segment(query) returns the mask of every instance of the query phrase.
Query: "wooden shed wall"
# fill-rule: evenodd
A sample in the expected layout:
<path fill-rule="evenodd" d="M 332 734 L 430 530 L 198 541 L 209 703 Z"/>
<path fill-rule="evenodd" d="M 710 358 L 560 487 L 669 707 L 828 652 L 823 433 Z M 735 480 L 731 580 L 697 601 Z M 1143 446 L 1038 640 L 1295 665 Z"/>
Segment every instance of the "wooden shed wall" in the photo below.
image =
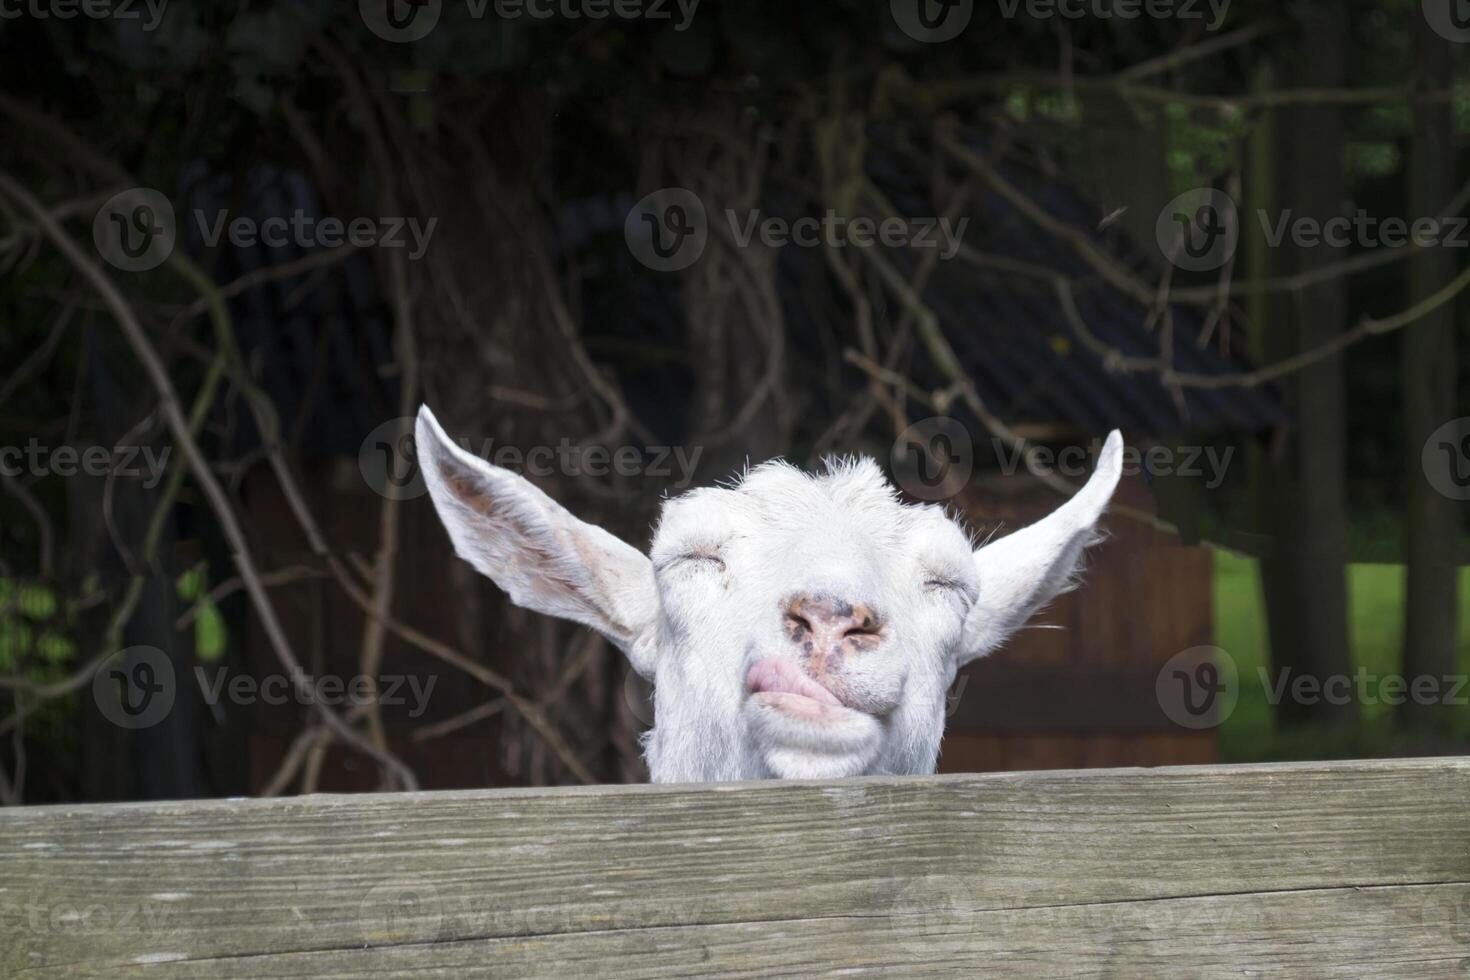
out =
<path fill-rule="evenodd" d="M 1177 536 L 1131 518 L 1111 515 L 1104 520 L 1105 541 L 1090 551 L 1083 587 L 1060 598 L 998 652 L 967 667 L 949 718 L 939 771 L 951 772 L 1203 764 L 1217 760 L 1214 731 L 1192 731 L 1172 724 L 1155 699 L 1156 680 L 1161 667 L 1179 652 L 1213 642 L 1212 561 L 1207 548 L 1184 545 Z M 1003 532 L 1037 520 L 1059 504 L 1058 494 L 1029 480 L 1014 477 L 979 485 L 963 502 L 970 524 L 985 531 L 999 524 Z M 1127 476 L 1115 499 L 1141 511 L 1153 513 L 1152 495 L 1141 477 Z"/>
<path fill-rule="evenodd" d="M 1160 665 L 1182 650 L 1212 641 L 1210 554 L 1135 520 L 1109 517 L 1106 542 L 1091 551 L 1084 587 L 1061 598 L 1000 652 L 967 668 L 950 716 L 939 771 L 964 772 L 1210 763 L 1216 759 L 1214 734 L 1182 730 L 1168 721 L 1155 702 L 1154 685 Z M 481 587 L 472 571 L 454 556 L 427 498 L 402 503 L 403 547 L 399 557 L 396 614 L 510 674 L 515 672 L 517 640 L 527 641 L 539 618 L 503 609 L 494 599 L 471 613 L 457 605 L 457 597 Z M 417 770 L 426 789 L 519 784 L 522 775 L 503 763 L 501 718 L 493 718 L 440 740 L 413 741 L 412 728 L 466 711 L 494 693 L 390 635 L 384 670 L 439 678 L 427 715 L 413 720 L 391 710 L 385 713 L 394 749 Z M 332 583 L 302 583 L 277 591 L 283 622 L 313 670 L 345 676 L 355 674 L 364 616 Z M 352 460 L 329 464 L 310 481 L 326 534 L 340 553 L 372 560 L 381 499 L 365 488 Z M 1058 495 L 1023 478 L 979 485 L 962 503 L 971 525 L 980 530 L 1018 528 L 1057 507 Z M 306 559 L 310 554 L 270 475 L 259 470 L 248 483 L 251 521 L 263 554 L 275 565 Z M 256 707 L 243 720 L 252 794 L 269 782 L 300 728 L 300 709 Z M 377 785 L 373 768 L 336 749 L 328 754 L 320 786 L 323 791 L 368 790 Z M 259 675 L 276 671 L 275 658 L 259 633 L 247 626 L 246 671 Z M 1152 510 L 1151 494 L 1140 478 L 1129 477 L 1118 496 L 1139 509 Z M 612 685 L 627 669 L 609 645 L 601 668 Z"/>

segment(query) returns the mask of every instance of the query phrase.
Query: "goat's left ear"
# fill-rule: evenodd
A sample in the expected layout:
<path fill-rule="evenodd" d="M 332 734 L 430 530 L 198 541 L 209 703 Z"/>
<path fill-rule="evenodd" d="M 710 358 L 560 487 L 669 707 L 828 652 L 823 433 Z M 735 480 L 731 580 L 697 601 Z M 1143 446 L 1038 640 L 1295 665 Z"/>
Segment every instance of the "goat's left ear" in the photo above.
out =
<path fill-rule="evenodd" d="M 534 611 L 579 622 L 599 630 L 623 650 L 638 673 L 652 677 L 652 643 L 644 642 L 657 618 L 657 594 L 651 563 L 640 551 L 599 527 L 579 520 L 519 474 L 488 463 L 451 443 L 426 405 L 420 410 L 415 435 L 419 462 L 433 500 L 458 554 L 507 592 L 515 604 Z"/>
<path fill-rule="evenodd" d="M 974 555 L 978 576 L 979 596 L 965 623 L 965 641 L 959 661 L 960 666 L 997 648 L 1047 602 L 1076 585 L 1083 550 L 1099 538 L 1095 527 L 1117 485 L 1121 473 L 1123 444 L 1120 433 L 1115 430 L 1108 436 L 1091 479 L 1073 497 L 1046 518 L 977 550 Z"/>

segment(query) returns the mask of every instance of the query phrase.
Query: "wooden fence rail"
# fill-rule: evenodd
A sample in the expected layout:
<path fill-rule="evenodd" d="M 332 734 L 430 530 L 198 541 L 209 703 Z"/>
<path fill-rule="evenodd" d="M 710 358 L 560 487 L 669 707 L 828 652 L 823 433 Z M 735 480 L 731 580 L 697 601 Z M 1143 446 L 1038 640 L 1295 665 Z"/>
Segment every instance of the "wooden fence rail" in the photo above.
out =
<path fill-rule="evenodd" d="M 1345 763 L 1084 771 L 695 786 L 632 786 L 30 808 L 0 812 L 0 976 L 355 977 L 392 975 L 546 977 L 893 975 L 1167 977 L 1442 977 L 1470 973 L 1470 758 Z"/>

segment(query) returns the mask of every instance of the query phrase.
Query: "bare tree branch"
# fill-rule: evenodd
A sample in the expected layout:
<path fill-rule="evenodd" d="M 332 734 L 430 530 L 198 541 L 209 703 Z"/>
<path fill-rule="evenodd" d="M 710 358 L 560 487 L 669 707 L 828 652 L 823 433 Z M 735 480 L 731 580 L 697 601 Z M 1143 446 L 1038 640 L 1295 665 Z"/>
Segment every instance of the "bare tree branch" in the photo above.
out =
<path fill-rule="evenodd" d="M 231 502 L 210 469 L 193 436 L 168 373 L 127 302 L 107 275 L 69 236 L 34 197 L 7 174 L 0 172 L 0 188 L 38 223 L 49 240 L 106 301 L 114 317 L 158 394 L 161 415 L 189 468 L 213 510 L 267 637 L 292 678 L 298 681 L 306 675 L 291 648 L 259 576 L 244 533 L 237 520 Z M 406 790 L 418 786 L 412 772 L 392 755 L 367 741 L 318 699 L 313 699 L 326 724 L 346 743 L 361 750 L 384 766 Z M 189 265 L 176 253 L 171 259 L 188 274 Z M 207 285 L 201 274 L 195 273 L 196 285 Z"/>

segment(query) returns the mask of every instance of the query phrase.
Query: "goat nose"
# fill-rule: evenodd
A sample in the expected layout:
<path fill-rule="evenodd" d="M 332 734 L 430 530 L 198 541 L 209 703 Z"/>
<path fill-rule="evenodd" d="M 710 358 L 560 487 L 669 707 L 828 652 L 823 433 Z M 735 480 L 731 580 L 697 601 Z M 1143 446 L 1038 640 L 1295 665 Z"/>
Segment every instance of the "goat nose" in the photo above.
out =
<path fill-rule="evenodd" d="M 882 620 L 873 609 L 860 603 L 853 603 L 828 595 L 803 594 L 790 597 L 784 605 L 785 621 L 788 634 L 794 643 L 824 652 L 832 651 L 844 645 L 855 652 L 872 649 L 881 643 L 883 628 Z"/>

